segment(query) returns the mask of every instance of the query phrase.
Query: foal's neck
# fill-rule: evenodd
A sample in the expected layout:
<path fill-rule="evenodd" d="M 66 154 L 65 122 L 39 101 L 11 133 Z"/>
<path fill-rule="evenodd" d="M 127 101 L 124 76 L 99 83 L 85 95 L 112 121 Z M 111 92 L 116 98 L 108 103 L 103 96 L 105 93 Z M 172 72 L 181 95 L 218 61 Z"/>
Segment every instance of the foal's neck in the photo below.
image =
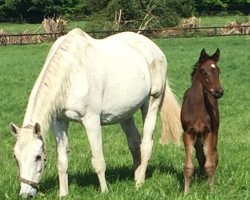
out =
<path fill-rule="evenodd" d="M 216 99 L 207 91 L 203 88 L 202 83 L 200 79 L 198 74 L 197 74 L 193 77 L 192 82 L 192 86 L 191 86 L 193 91 L 194 99 L 196 99 L 196 101 L 201 101 L 207 108 L 208 109 L 213 109 L 217 107 L 217 99 Z"/>

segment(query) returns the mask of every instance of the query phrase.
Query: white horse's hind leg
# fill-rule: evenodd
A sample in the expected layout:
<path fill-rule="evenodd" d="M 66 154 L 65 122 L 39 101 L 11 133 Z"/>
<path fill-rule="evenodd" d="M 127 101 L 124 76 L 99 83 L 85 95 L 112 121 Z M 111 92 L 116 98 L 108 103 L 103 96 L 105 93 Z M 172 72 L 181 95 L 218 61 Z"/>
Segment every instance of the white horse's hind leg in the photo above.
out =
<path fill-rule="evenodd" d="M 136 126 L 135 127 L 134 118 L 132 117 L 128 119 L 122 122 L 121 121 L 121 126 L 126 135 L 128 143 L 129 148 L 133 157 L 133 167 L 135 171 L 141 163 L 140 142 L 141 143 L 140 135 Z"/>
<path fill-rule="evenodd" d="M 150 97 L 150 98 L 149 102 L 145 102 L 145 106 L 142 107 L 142 114 L 144 123 L 144 127 L 143 136 L 141 147 L 141 164 L 137 169 L 135 172 L 135 177 L 136 185 L 137 187 L 141 186 L 144 182 L 145 180 L 146 170 L 148 163 L 148 162 L 151 157 L 152 150 L 153 144 L 152 136 L 155 126 L 156 122 L 157 112 L 160 102 L 160 98 L 158 98 Z"/>
<path fill-rule="evenodd" d="M 68 140 L 67 136 L 68 122 L 57 120 L 55 120 L 52 124 L 52 130 L 55 136 L 56 141 L 57 145 L 57 152 L 58 156 L 57 161 L 58 165 L 59 183 L 60 186 L 58 187 L 60 188 L 59 195 L 60 197 L 65 196 L 68 194 L 68 155 L 67 157 L 68 149 Z"/>
<path fill-rule="evenodd" d="M 97 173 L 101 188 L 101 191 L 104 192 L 108 191 L 107 185 L 106 183 L 105 174 L 106 166 L 103 153 L 102 140 L 101 128 L 100 121 L 100 116 L 98 115 L 86 115 L 82 120 L 83 124 L 85 127 L 90 145 L 91 146 L 92 156 L 92 164 L 94 168 L 96 173 Z"/>

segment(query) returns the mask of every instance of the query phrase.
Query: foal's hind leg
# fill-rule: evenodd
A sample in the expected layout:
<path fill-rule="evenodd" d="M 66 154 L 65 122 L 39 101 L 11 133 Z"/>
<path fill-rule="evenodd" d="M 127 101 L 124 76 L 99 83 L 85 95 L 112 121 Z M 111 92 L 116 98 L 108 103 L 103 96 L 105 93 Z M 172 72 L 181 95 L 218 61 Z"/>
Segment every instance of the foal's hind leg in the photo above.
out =
<path fill-rule="evenodd" d="M 188 193 L 190 186 L 191 181 L 194 170 L 194 166 L 192 160 L 193 147 L 194 145 L 195 140 L 195 136 L 194 134 L 190 134 L 186 132 L 184 132 L 183 136 L 183 140 L 185 148 L 185 155 L 184 172 L 184 178 L 185 186 L 184 190 L 185 194 Z"/>
<path fill-rule="evenodd" d="M 133 157 L 133 167 L 135 171 L 141 163 L 140 142 L 141 143 L 140 135 L 136 127 L 134 122 L 134 118 L 132 117 L 128 119 L 122 122 L 121 121 L 121 126 L 126 135 L 128 143 L 129 148 Z"/>
<path fill-rule="evenodd" d="M 200 176 L 204 176 L 205 174 L 204 166 L 205 164 L 206 159 L 205 157 L 204 150 L 204 146 L 201 141 L 200 139 L 197 139 L 194 146 L 196 150 L 196 157 L 198 161 L 199 165 L 199 174 Z"/>
<path fill-rule="evenodd" d="M 206 158 L 205 167 L 205 171 L 208 177 L 209 184 L 211 188 L 212 189 L 213 189 L 215 173 L 218 162 L 217 145 L 217 135 L 213 133 L 208 133 L 206 138 L 205 141 L 205 154 Z"/>
<path fill-rule="evenodd" d="M 99 115 L 91 114 L 86 114 L 86 115 L 82 120 L 83 123 L 85 127 L 90 145 L 92 153 L 92 164 L 94 168 L 96 173 L 97 173 L 101 188 L 101 192 L 105 192 L 108 190 L 106 182 L 105 175 L 106 166 L 103 153 L 102 140 L 101 130 L 100 117 Z"/>
<path fill-rule="evenodd" d="M 146 170 L 148 162 L 151 157 L 152 150 L 153 144 L 152 136 L 155 126 L 156 122 L 157 112 L 160 102 L 160 98 L 158 98 L 150 97 L 149 101 L 145 102 L 144 106 L 142 106 L 142 113 L 143 117 L 144 125 L 143 137 L 141 145 L 141 162 L 140 166 L 136 169 L 135 173 L 135 177 L 136 185 L 137 187 L 144 183 L 145 179 Z"/>

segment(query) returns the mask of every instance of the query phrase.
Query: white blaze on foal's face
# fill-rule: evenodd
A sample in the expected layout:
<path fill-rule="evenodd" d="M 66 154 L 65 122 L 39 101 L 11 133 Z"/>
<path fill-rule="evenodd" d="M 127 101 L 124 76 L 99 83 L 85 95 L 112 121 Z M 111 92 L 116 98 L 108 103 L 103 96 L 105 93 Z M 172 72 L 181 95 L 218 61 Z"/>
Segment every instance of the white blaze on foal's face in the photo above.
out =
<path fill-rule="evenodd" d="M 215 64 L 211 64 L 212 69 L 213 68 L 216 68 Z"/>
<path fill-rule="evenodd" d="M 15 135 L 17 140 L 14 149 L 14 155 L 16 159 L 19 171 L 20 185 L 21 186 L 19 195 L 23 197 L 35 196 L 37 189 L 37 185 L 39 181 L 42 172 L 45 164 L 46 154 L 45 156 L 44 144 L 42 138 L 40 134 L 40 125 L 38 128 L 38 125 L 21 128 L 19 128 L 13 124 L 11 124 L 11 130 Z"/>

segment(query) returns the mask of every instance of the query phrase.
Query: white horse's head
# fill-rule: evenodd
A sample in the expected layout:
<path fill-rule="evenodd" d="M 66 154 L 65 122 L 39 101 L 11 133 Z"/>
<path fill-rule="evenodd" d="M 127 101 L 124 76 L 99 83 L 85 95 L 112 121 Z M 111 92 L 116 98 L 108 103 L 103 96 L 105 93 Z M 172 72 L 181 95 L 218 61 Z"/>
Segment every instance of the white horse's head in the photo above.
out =
<path fill-rule="evenodd" d="M 10 123 L 11 131 L 16 137 L 16 143 L 14 149 L 14 155 L 16 159 L 19 172 L 20 186 L 20 191 L 19 195 L 22 197 L 32 197 L 36 195 L 38 183 L 46 162 L 46 155 L 45 151 L 44 144 L 41 134 L 41 126 L 37 123 L 33 126 L 27 126 L 20 128 L 14 124 Z"/>

